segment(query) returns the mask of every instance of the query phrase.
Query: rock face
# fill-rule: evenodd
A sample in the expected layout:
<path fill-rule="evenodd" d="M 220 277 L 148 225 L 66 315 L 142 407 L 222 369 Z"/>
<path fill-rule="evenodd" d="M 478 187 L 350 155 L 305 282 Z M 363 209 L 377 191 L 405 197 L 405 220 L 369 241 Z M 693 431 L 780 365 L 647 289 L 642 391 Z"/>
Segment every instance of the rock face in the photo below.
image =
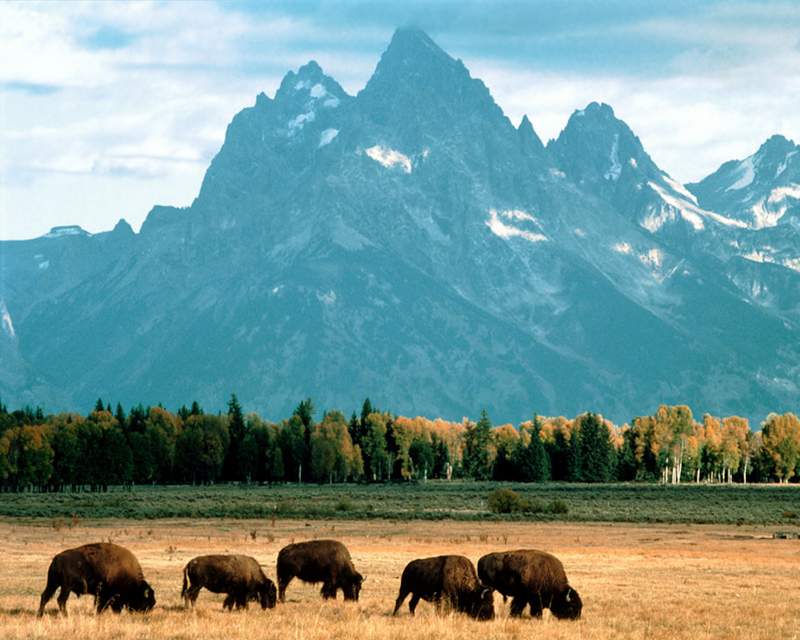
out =
<path fill-rule="evenodd" d="M 620 423 L 654 411 L 659 404 L 688 404 L 697 414 L 743 415 L 755 423 L 798 402 L 800 272 L 798 147 L 781 137 L 772 138 L 751 159 L 726 164 L 704 181 L 684 188 L 658 168 L 631 130 L 605 105 L 592 104 L 574 114 L 559 138 L 544 147 L 527 118 L 514 128 L 483 84 L 418 29 L 398 29 L 365 89 L 351 97 L 314 62 L 286 75 L 273 100 L 261 93 L 253 106 L 237 114 L 191 208 L 154 207 L 138 235 L 122 220 L 113 231 L 92 236 L 72 226 L 32 241 L 2 243 L 0 289 L 0 399 L 9 406 L 44 403 L 46 410 L 90 410 L 98 397 L 128 407 L 139 402 L 176 408 L 195 400 L 213 411 L 235 392 L 243 405 L 274 421 L 287 416 L 300 399 L 311 396 L 319 409 L 353 410 L 368 396 L 381 408 L 406 415 L 458 420 L 486 409 L 495 422 L 521 422 L 536 414 L 573 416 L 590 409 Z"/>

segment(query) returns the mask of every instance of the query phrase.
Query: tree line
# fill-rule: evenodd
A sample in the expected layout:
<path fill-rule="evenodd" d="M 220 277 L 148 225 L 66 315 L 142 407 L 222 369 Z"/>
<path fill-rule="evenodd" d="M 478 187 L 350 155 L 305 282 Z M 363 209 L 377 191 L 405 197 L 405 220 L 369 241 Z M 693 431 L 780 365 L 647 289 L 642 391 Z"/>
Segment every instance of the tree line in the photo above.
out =
<path fill-rule="evenodd" d="M 0 486 L 5 491 L 104 491 L 110 486 L 157 483 L 274 482 L 312 482 L 327 483 L 466 478 L 522 482 L 587 482 L 631 481 L 673 483 L 694 482 L 788 482 L 800 476 L 800 422 L 794 414 L 770 414 L 757 432 L 752 432 L 746 419 L 735 416 L 719 418 L 706 414 L 698 423 L 687 406 L 660 406 L 653 416 L 640 416 L 621 428 L 591 412 L 572 419 L 536 417 L 519 425 L 494 426 L 485 410 L 477 421 L 452 422 L 396 416 L 373 407 L 369 399 L 348 418 L 339 410 L 325 410 L 317 421 L 313 399 L 301 400 L 289 418 L 274 423 L 243 411 L 235 393 L 227 404 L 227 413 L 207 414 L 196 402 L 173 413 L 162 407 L 133 407 L 127 414 L 119 403 L 114 411 L 100 399 L 89 414 L 66 413 L 45 415 L 40 408 L 10 411 L 0 402 Z"/>

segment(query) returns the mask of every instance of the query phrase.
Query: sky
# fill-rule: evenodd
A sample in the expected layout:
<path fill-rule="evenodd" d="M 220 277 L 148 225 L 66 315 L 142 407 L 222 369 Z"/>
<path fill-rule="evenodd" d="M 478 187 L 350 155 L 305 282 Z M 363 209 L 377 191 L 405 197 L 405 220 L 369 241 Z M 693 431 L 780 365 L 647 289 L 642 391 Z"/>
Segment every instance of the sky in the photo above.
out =
<path fill-rule="evenodd" d="M 778 133 L 800 144 L 800 2 L 761 0 L 721 1 L 683 0 L 373 1 L 211 2 L 12 2 L 0 0 L 0 241 L 39 237 L 55 226 L 78 225 L 92 233 L 111 230 L 123 217 L 137 232 L 153 205 L 189 206 L 198 193 L 205 171 L 223 143 L 227 126 L 237 112 L 253 105 L 260 91 L 272 97 L 286 74 L 314 59 L 353 96 L 364 87 L 397 27 L 419 26 L 488 87 L 497 103 L 516 126 L 526 114 L 543 142 L 558 136 L 572 113 L 594 101 L 605 102 L 630 126 L 657 165 L 681 183 L 699 181 L 728 160 L 748 158 L 771 136 Z"/>

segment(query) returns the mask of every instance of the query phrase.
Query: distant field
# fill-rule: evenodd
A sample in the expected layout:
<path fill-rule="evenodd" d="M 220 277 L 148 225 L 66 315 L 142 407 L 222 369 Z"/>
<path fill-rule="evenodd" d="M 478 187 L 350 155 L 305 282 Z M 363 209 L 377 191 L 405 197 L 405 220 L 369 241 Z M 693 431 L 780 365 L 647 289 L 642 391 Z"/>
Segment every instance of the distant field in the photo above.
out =
<path fill-rule="evenodd" d="M 49 518 L 19 523 L 0 517 L 0 568 L 0 635 L 6 640 L 38 639 L 91 640 L 223 640 L 462 640 L 468 638 L 507 640 L 534 638 L 544 640 L 784 640 L 800 636 L 800 599 L 796 596 L 800 571 L 800 540 L 772 540 L 772 528 L 761 525 L 693 525 L 569 522 L 373 520 L 281 520 L 190 518 L 138 522 L 130 519 L 90 520 L 55 528 Z M 412 559 L 448 553 L 465 555 L 475 562 L 487 552 L 518 547 L 544 548 L 556 554 L 564 563 L 570 582 L 585 602 L 581 621 L 557 621 L 546 612 L 543 620 L 509 618 L 509 605 L 495 596 L 496 620 L 479 623 L 460 615 L 437 615 L 431 604 L 421 601 L 413 618 L 405 605 L 397 617 L 391 616 L 403 567 Z M 278 550 L 292 541 L 331 537 L 342 540 L 350 549 L 356 568 L 366 576 L 359 602 L 321 601 L 318 587 L 292 582 L 287 591 L 287 602 L 265 612 L 253 605 L 245 612 L 222 612 L 223 596 L 201 591 L 195 611 L 184 611 L 180 593 L 183 566 L 194 556 L 209 553 L 243 553 L 257 558 L 273 581 Z M 34 617 L 51 558 L 63 549 L 98 540 L 117 542 L 135 552 L 156 594 L 156 608 L 146 616 L 127 613 L 94 615 L 90 597 L 68 599 L 68 619 L 58 615 L 55 599 L 50 602 L 42 619 Z"/>
<path fill-rule="evenodd" d="M 527 521 L 620 522 L 643 523 L 765 525 L 800 527 L 800 485 L 661 485 L 619 484 L 603 485 L 545 484 L 541 485 L 435 481 L 427 484 L 338 485 L 284 484 L 269 486 L 214 485 L 210 486 L 137 486 L 132 491 L 113 486 L 107 493 L 0 494 L 0 518 L 51 518 L 54 526 L 66 526 L 77 520 L 108 518 L 141 519 L 190 518 L 349 520 L 386 519 L 403 521 L 418 520 L 439 520 L 504 521 L 517 519 Z M 490 512 L 487 505 L 488 493 L 499 486 L 509 487 L 523 497 L 546 505 L 556 501 L 563 501 L 569 510 L 564 516 L 536 515 L 499 516 Z"/>

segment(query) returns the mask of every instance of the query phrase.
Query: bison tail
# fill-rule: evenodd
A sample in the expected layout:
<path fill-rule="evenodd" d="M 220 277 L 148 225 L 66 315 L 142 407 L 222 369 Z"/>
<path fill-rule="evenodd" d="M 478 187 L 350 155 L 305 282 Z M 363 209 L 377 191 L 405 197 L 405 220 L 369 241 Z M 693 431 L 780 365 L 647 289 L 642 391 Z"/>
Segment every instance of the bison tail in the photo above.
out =
<path fill-rule="evenodd" d="M 185 567 L 183 573 L 183 583 L 182 587 L 181 596 L 183 598 L 185 598 L 188 587 L 188 567 Z"/>

